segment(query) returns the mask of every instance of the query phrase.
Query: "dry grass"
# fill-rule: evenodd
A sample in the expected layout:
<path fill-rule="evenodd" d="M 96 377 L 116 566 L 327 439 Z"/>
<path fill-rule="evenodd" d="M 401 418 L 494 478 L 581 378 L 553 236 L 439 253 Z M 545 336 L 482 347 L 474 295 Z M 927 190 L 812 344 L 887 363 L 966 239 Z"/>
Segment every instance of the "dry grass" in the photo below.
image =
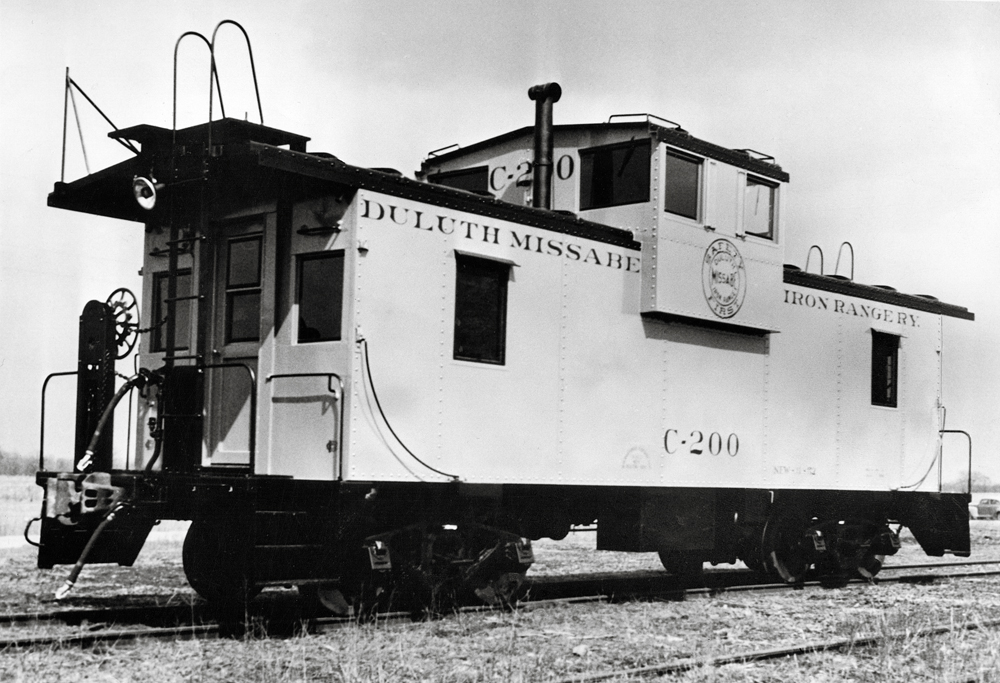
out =
<path fill-rule="evenodd" d="M 43 490 L 35 484 L 33 477 L 0 475 L 0 537 L 21 535 L 28 520 L 40 514 Z"/>
<path fill-rule="evenodd" d="M 619 672 L 685 657 L 720 655 L 831 638 L 916 631 L 929 625 L 983 621 L 1000 613 L 998 582 L 984 579 L 929 586 L 861 586 L 848 589 L 761 595 L 738 594 L 679 602 L 645 602 L 525 609 L 512 613 L 464 614 L 437 621 L 413 624 L 355 626 L 326 634 L 280 639 L 211 640 L 130 644 L 83 651 L 67 649 L 0 654 L 0 681 L 159 681 L 267 683 L 326 681 L 349 683 L 384 681 L 450 683 L 552 681 L 594 672 Z M 968 631 L 927 638 L 910 635 L 873 647 L 758 663 L 696 669 L 668 679 L 692 681 L 877 681 L 914 683 L 948 680 L 995 680 L 1000 642 L 998 631 Z"/>

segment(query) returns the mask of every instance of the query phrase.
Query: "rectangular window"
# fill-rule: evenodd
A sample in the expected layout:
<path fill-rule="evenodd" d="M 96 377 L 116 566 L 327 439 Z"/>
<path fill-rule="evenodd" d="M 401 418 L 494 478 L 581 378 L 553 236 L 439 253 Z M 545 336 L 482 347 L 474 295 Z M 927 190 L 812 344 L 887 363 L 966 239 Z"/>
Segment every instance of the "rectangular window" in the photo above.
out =
<path fill-rule="evenodd" d="M 344 279 L 344 262 L 345 252 L 340 251 L 299 256 L 298 262 L 298 284 L 297 288 L 298 322 L 297 342 L 304 343 L 331 341 L 338 341 L 342 339 L 342 319 Z"/>
<path fill-rule="evenodd" d="M 899 336 L 878 332 L 872 329 L 872 370 L 871 399 L 872 405 L 891 407 L 897 407 Z"/>
<path fill-rule="evenodd" d="M 699 210 L 702 169 L 702 160 L 696 157 L 685 155 L 669 148 L 666 155 L 665 172 L 665 201 L 664 208 L 668 212 L 695 220 L 699 219 Z"/>
<path fill-rule="evenodd" d="M 488 166 L 482 166 L 454 171 L 437 173 L 428 177 L 429 183 L 465 190 L 479 194 L 489 194 L 488 181 Z"/>
<path fill-rule="evenodd" d="M 456 254 L 456 295 L 454 337 L 454 359 L 503 365 L 505 361 L 505 337 L 507 294 L 510 265 L 495 261 Z"/>
<path fill-rule="evenodd" d="M 581 172 L 580 209 L 584 210 L 644 202 L 649 200 L 650 171 L 650 140 L 643 140 L 581 150 L 580 155 Z"/>
<path fill-rule="evenodd" d="M 175 302 L 175 350 L 186 350 L 190 348 L 191 300 L 186 298 L 192 295 L 192 277 L 190 269 L 177 270 L 176 298 L 181 299 Z M 152 352 L 166 351 L 167 326 L 166 321 L 168 310 L 167 298 L 168 292 L 168 272 L 161 272 L 153 274 L 153 309 L 152 324 L 156 326 L 152 333 Z"/>
<path fill-rule="evenodd" d="M 258 341 L 260 337 L 261 269 L 261 255 L 262 239 L 260 235 L 229 240 L 228 245 L 226 287 L 226 343 L 246 341 Z"/>
<path fill-rule="evenodd" d="M 744 197 L 744 218 L 743 225 L 745 233 L 751 235 L 768 239 L 774 239 L 774 214 L 775 194 L 777 186 L 754 177 L 747 175 Z"/>

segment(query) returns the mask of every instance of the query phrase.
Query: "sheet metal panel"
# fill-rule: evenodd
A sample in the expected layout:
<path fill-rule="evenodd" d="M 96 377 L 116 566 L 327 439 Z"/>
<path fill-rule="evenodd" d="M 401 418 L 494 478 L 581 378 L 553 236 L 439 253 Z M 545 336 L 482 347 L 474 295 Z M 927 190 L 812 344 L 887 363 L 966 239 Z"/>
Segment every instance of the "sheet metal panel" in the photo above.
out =
<path fill-rule="evenodd" d="M 641 237 L 645 267 L 643 271 L 642 312 L 770 332 L 781 330 L 773 302 L 780 295 L 783 269 L 783 249 L 781 225 L 782 187 L 776 189 L 774 201 L 774 239 L 767 239 L 745 234 L 743 228 L 745 172 L 722 162 L 706 158 L 702 160 L 699 190 L 700 203 L 697 218 L 690 218 L 666 212 L 662 207 L 667 146 L 661 144 L 654 150 L 653 164 L 655 184 L 653 221 L 646 221 Z"/>
<path fill-rule="evenodd" d="M 358 249 L 354 307 L 359 340 L 352 351 L 351 411 L 346 477 L 353 480 L 447 481 L 415 460 L 468 482 L 885 490 L 907 484 L 933 460 L 936 444 L 938 392 L 938 316 L 787 284 L 770 302 L 783 333 L 757 336 L 650 319 L 640 315 L 641 262 L 636 251 L 361 190 L 356 199 Z M 456 251 L 510 263 L 505 365 L 453 360 Z M 901 334 L 899 409 L 870 406 L 871 329 Z"/>
<path fill-rule="evenodd" d="M 776 487 L 829 488 L 885 490 L 914 486 L 929 471 L 937 454 L 937 432 L 940 427 L 940 316 L 887 304 L 785 284 L 781 307 L 783 333 L 773 336 L 768 389 L 767 446 L 772 459 L 769 473 Z M 900 336 L 898 371 L 898 405 L 894 408 L 871 405 L 872 337 L 872 330 Z M 936 486 L 936 473 L 922 481 L 924 491 Z"/>
<path fill-rule="evenodd" d="M 272 375 L 284 375 L 302 373 L 336 373 L 346 384 L 350 378 L 350 367 L 354 351 L 352 279 L 357 256 L 355 241 L 355 213 L 332 197 L 296 203 L 292 208 L 283 267 L 286 273 L 284 291 L 278 294 L 284 304 L 277 307 L 283 317 L 277 321 L 274 337 Z M 339 381 L 323 377 L 282 377 L 267 381 L 267 375 L 258 379 L 261 389 L 261 413 L 271 426 L 266 445 L 261 454 L 266 474 L 294 476 L 299 479 L 332 480 L 339 477 L 340 429 L 341 408 L 338 396 Z M 345 252 L 341 341 L 298 343 L 299 319 L 297 296 L 298 260 L 301 256 L 340 251 Z"/>

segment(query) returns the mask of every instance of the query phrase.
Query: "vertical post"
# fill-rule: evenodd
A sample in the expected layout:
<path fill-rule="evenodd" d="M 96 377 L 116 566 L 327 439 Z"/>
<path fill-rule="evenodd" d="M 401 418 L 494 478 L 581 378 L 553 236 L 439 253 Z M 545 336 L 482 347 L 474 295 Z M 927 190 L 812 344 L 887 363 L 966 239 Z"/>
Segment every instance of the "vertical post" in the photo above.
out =
<path fill-rule="evenodd" d="M 74 470 L 83 458 L 104 411 L 111 402 L 114 395 L 115 323 L 111 307 L 102 302 L 88 301 L 80 318 L 79 328 L 76 436 L 74 455 Z M 95 446 L 93 461 L 88 467 L 91 471 L 110 472 L 113 465 L 113 413 L 101 433 L 101 437 Z"/>
<path fill-rule="evenodd" d="M 171 215 L 168 248 L 167 291 L 166 299 L 167 311 L 165 348 L 166 352 L 165 364 L 168 369 L 173 367 L 173 358 L 176 354 L 175 344 L 176 338 L 177 273 L 178 263 L 178 244 L 179 232 L 175 217 Z M 171 200 L 171 214 L 174 203 Z"/>

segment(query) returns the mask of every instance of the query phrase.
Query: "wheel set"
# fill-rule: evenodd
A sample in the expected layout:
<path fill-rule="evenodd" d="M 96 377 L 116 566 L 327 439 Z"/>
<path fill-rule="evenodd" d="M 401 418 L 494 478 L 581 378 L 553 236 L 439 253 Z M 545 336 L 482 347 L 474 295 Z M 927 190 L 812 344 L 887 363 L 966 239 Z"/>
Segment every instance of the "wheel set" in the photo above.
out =
<path fill-rule="evenodd" d="M 873 579 L 881 569 L 886 555 L 894 554 L 900 548 L 898 535 L 890 530 L 885 522 L 866 520 L 834 520 L 822 521 L 796 511 L 784 510 L 773 513 L 744 546 L 740 558 L 752 569 L 790 584 L 801 583 L 810 575 L 832 580 L 848 580 L 852 578 Z"/>
<path fill-rule="evenodd" d="M 534 560 L 529 541 L 505 531 L 477 525 L 416 525 L 357 542 L 347 553 L 328 553 L 324 557 L 340 557 L 341 565 L 318 568 L 329 580 L 311 578 L 298 582 L 291 575 L 286 583 L 297 585 L 305 613 L 349 616 L 364 619 L 383 609 L 403 609 L 419 615 L 448 613 L 471 601 L 502 607 L 512 606 L 522 594 L 527 569 Z M 202 598 L 225 611 L 240 608 L 259 593 L 263 586 L 255 570 L 256 561 L 252 534 L 233 517 L 192 521 L 183 546 L 183 564 L 189 583 Z"/>

